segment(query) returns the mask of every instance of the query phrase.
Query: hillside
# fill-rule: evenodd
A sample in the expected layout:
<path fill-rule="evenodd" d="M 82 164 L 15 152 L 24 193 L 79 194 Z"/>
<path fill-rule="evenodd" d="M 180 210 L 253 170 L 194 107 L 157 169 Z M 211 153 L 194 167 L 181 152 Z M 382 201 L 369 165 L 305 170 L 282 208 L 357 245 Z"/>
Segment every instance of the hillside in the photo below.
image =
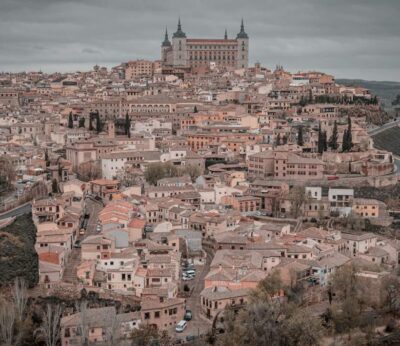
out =
<path fill-rule="evenodd" d="M 374 142 L 374 146 L 377 148 L 382 149 L 393 152 L 396 155 L 400 156 L 400 128 L 398 127 L 393 127 L 373 136 Z"/>
<path fill-rule="evenodd" d="M 11 224 L 1 229 L 0 230 L 0 286 L 8 285 L 13 281 L 15 277 L 23 277 L 31 288 L 38 283 L 38 257 L 34 247 L 36 239 L 36 228 L 31 218 L 31 214 L 27 214 L 19 217 Z"/>
<path fill-rule="evenodd" d="M 342 84 L 346 86 L 358 86 L 366 88 L 370 90 L 372 94 L 378 96 L 387 111 L 393 110 L 391 103 L 396 97 L 396 95 L 400 94 L 400 82 L 382 81 L 369 81 L 358 79 L 336 79 L 337 83 Z"/>

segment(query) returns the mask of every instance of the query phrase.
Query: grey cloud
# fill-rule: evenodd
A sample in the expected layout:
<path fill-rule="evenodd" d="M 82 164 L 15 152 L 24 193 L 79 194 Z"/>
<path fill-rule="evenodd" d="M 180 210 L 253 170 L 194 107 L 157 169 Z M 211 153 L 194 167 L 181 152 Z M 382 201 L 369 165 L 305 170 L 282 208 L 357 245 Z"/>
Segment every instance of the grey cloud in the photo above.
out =
<path fill-rule="evenodd" d="M 189 37 L 222 37 L 226 27 L 230 37 L 235 36 L 239 29 L 241 16 L 245 19 L 246 30 L 250 37 L 250 62 L 260 61 L 269 68 L 281 63 L 291 71 L 317 69 L 333 73 L 339 77 L 400 80 L 400 36 L 400 1 L 396 0 L 247 0 L 63 0 L 0 0 L 0 70 L 41 69 L 46 71 L 80 69 L 88 68 L 96 63 L 111 66 L 130 59 L 143 58 L 158 59 L 165 26 L 172 32 L 176 29 L 177 17 L 181 17 L 183 28 Z"/>

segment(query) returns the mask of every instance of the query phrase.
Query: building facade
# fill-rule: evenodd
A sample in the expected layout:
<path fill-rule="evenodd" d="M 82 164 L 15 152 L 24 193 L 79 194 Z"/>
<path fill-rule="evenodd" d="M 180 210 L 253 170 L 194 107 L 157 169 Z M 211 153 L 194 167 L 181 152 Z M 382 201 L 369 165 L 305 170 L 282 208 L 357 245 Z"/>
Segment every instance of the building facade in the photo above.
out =
<path fill-rule="evenodd" d="M 177 30 L 172 37 L 172 43 L 169 39 L 167 29 L 165 33 L 165 38 L 161 46 L 161 54 L 162 66 L 168 68 L 192 68 L 209 67 L 213 65 L 221 67 L 242 68 L 248 68 L 249 38 L 244 29 L 243 19 L 241 24 L 241 28 L 235 39 L 229 39 L 226 31 L 223 39 L 197 39 L 187 38 L 182 29 L 181 23 L 179 19 Z"/>

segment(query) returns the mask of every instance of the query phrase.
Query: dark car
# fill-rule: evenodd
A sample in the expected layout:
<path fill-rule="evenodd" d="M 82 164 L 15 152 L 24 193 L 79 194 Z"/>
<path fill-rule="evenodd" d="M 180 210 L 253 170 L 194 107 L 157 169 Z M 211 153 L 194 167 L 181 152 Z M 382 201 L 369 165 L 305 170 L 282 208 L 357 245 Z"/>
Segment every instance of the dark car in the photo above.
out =
<path fill-rule="evenodd" d="M 197 339 L 197 336 L 193 335 L 189 335 L 187 336 L 186 337 L 186 341 L 191 342 L 189 341 L 193 341 Z"/>
<path fill-rule="evenodd" d="M 185 320 L 188 321 L 192 320 L 192 311 L 190 310 L 186 310 L 184 317 Z"/>
<path fill-rule="evenodd" d="M 81 244 L 80 240 L 77 240 L 74 245 L 74 248 L 81 248 Z"/>

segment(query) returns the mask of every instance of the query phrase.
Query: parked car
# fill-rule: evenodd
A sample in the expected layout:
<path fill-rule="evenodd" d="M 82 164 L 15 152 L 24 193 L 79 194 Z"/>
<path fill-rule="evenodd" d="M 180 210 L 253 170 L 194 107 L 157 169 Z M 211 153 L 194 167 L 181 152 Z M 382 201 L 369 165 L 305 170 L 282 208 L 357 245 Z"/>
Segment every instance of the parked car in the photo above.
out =
<path fill-rule="evenodd" d="M 182 277 L 183 282 L 184 281 L 188 281 L 193 280 L 193 277 L 183 276 Z"/>
<path fill-rule="evenodd" d="M 81 244 L 80 240 L 77 240 L 74 245 L 74 248 L 81 248 Z"/>
<path fill-rule="evenodd" d="M 188 342 L 196 340 L 198 337 L 194 335 L 187 335 L 186 337 L 186 341 Z"/>
<path fill-rule="evenodd" d="M 99 232 L 101 232 L 102 228 L 101 225 L 97 225 L 96 227 L 96 231 Z"/>
<path fill-rule="evenodd" d="M 183 320 L 179 321 L 175 328 L 175 331 L 179 333 L 179 332 L 183 332 L 187 326 L 187 321 Z"/>
<path fill-rule="evenodd" d="M 85 229 L 83 228 L 81 228 L 79 232 L 80 235 L 84 235 L 85 233 Z"/>
<path fill-rule="evenodd" d="M 190 310 L 186 310 L 184 317 L 184 320 L 189 321 L 192 319 L 192 311 Z"/>
<path fill-rule="evenodd" d="M 186 274 L 187 276 L 191 275 L 195 275 L 194 276 L 196 275 L 196 271 L 193 269 L 188 269 L 190 270 L 185 270 L 184 269 L 183 274 Z"/>

